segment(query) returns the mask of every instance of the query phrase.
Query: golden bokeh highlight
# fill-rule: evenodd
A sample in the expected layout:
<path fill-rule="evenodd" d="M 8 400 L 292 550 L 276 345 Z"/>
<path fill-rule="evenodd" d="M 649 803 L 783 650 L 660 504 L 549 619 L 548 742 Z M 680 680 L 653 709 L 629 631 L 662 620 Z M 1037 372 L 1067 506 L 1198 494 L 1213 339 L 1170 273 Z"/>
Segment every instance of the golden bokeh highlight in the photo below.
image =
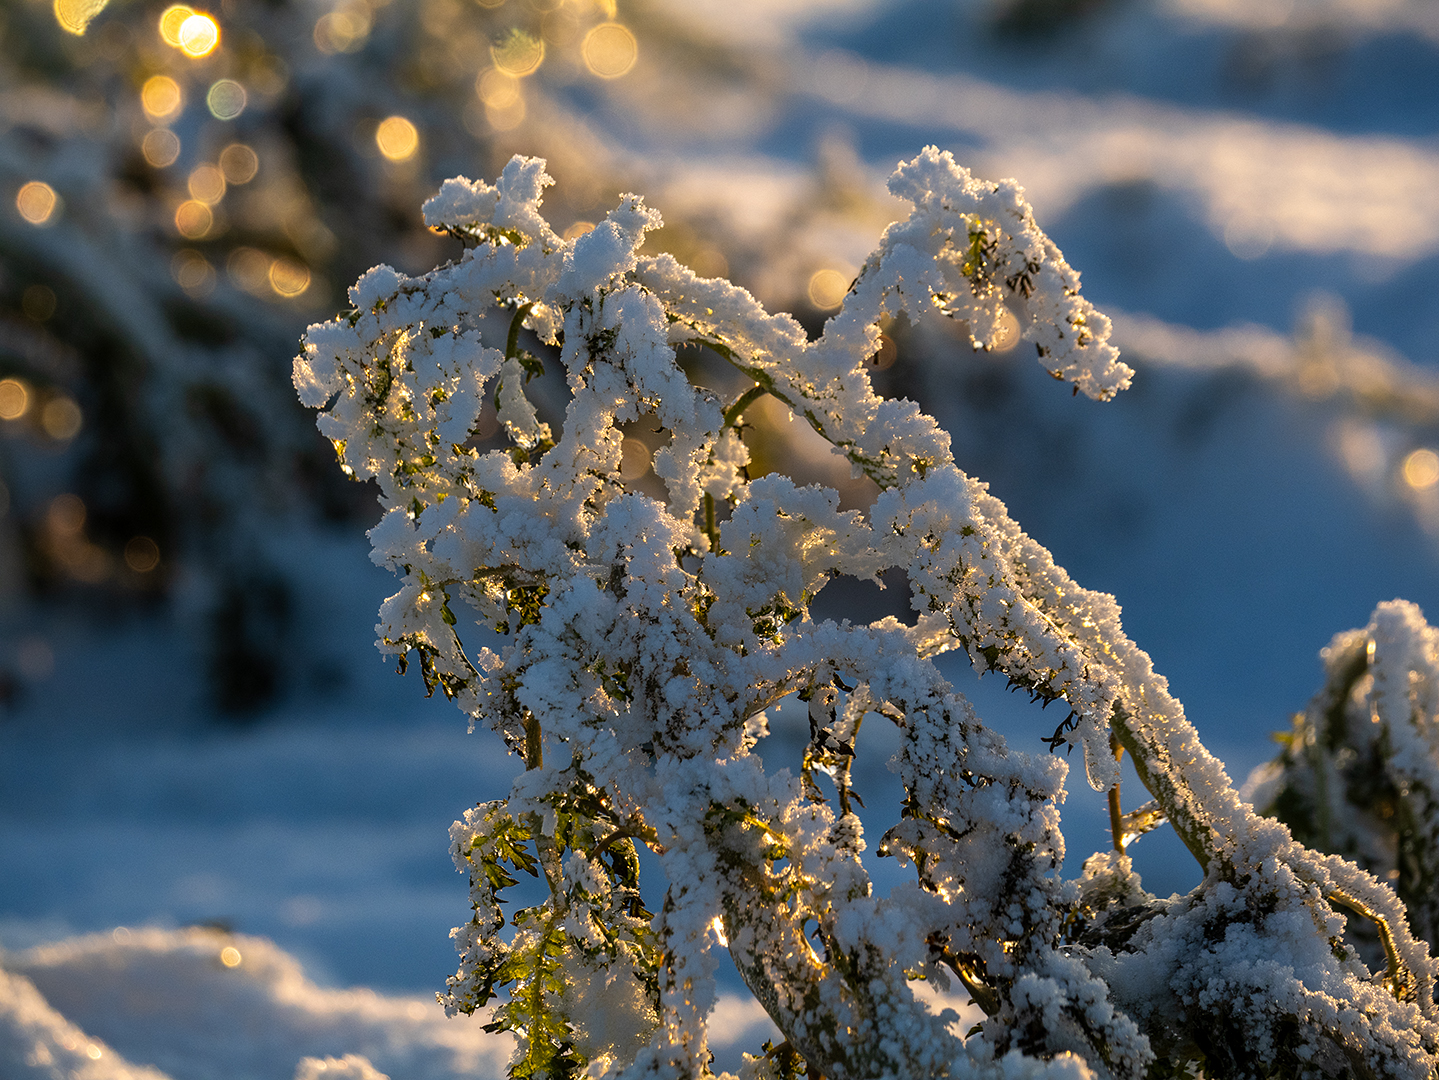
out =
<path fill-rule="evenodd" d="M 396 115 L 386 118 L 377 126 L 375 139 L 380 152 L 390 161 L 404 161 L 414 156 L 419 146 L 419 134 L 413 123 L 404 117 Z"/>
<path fill-rule="evenodd" d="M 241 84 L 231 79 L 220 79 L 211 86 L 206 97 L 207 106 L 212 115 L 218 119 L 226 121 L 235 119 L 243 113 L 247 103 L 247 93 Z"/>
<path fill-rule="evenodd" d="M 1419 448 L 1410 453 L 1403 462 L 1402 470 L 1405 482 L 1415 490 L 1426 490 L 1439 484 L 1439 454 L 1428 448 Z"/>
<path fill-rule="evenodd" d="M 621 478 L 629 483 L 641 478 L 648 473 L 652 465 L 653 453 L 647 444 L 640 440 L 632 438 L 624 438 L 622 445 L 620 472 Z"/>
<path fill-rule="evenodd" d="M 634 66 L 638 57 L 638 46 L 634 34 L 626 27 L 618 23 L 610 22 L 595 26 L 586 34 L 581 49 L 585 65 L 592 74 L 604 79 L 615 79 L 627 74 Z"/>
<path fill-rule="evenodd" d="M 264 253 L 252 247 L 242 246 L 231 252 L 226 263 L 227 273 L 232 283 L 245 291 L 255 295 L 265 295 L 270 293 L 269 277 L 271 258 Z"/>
<path fill-rule="evenodd" d="M 226 179 L 220 167 L 210 164 L 202 164 L 192 171 L 187 182 L 188 191 L 193 199 L 211 206 L 217 204 L 224 196 L 226 189 Z"/>
<path fill-rule="evenodd" d="M 78 434 L 83 424 L 83 415 L 77 403 L 68 396 L 60 395 L 47 402 L 41 410 L 41 425 L 47 435 L 58 441 L 66 441 Z"/>
<path fill-rule="evenodd" d="M 482 72 L 476 80 L 476 91 L 482 102 L 488 107 L 499 110 L 504 110 L 512 107 L 521 100 L 522 94 L 519 79 L 501 69 L 492 67 Z"/>
<path fill-rule="evenodd" d="M 181 48 L 180 29 L 185 22 L 195 14 L 191 8 L 183 5 L 172 5 L 163 12 L 158 23 L 159 32 L 165 43 L 175 48 Z"/>
<path fill-rule="evenodd" d="M 28 386 L 24 381 L 14 378 L 6 378 L 0 381 L 0 420 L 12 421 L 22 418 L 30 408 L 31 395 Z"/>
<path fill-rule="evenodd" d="M 221 951 L 220 958 L 222 964 L 228 968 L 233 968 L 239 966 L 242 962 L 242 956 L 240 952 L 232 946 L 227 946 Z"/>
<path fill-rule="evenodd" d="M 363 2 L 344 5 L 318 18 L 313 31 L 313 38 L 317 48 L 327 55 L 357 51 L 363 46 L 369 35 L 372 24 L 369 8 Z"/>
<path fill-rule="evenodd" d="M 537 70 L 544 61 L 545 48 L 542 40 L 515 27 L 504 40 L 491 46 L 491 54 L 495 67 L 516 78 L 527 76 Z"/>
<path fill-rule="evenodd" d="M 815 307 L 824 310 L 832 310 L 840 307 L 849 289 L 850 279 L 836 270 L 827 268 L 816 271 L 811 277 L 807 289 L 809 300 Z"/>
<path fill-rule="evenodd" d="M 580 220 L 571 224 L 562 234 L 562 238 L 567 241 L 571 241 L 592 231 L 595 227 L 595 223 L 584 220 Z"/>
<path fill-rule="evenodd" d="M 998 326 L 990 345 L 991 351 L 1000 353 L 1007 352 L 1015 347 L 1021 339 L 1022 331 L 1017 317 L 1006 307 L 1001 311 L 998 322 Z"/>
<path fill-rule="evenodd" d="M 160 563 L 160 552 L 156 542 L 147 536 L 137 535 L 128 541 L 123 552 L 124 563 L 133 571 L 143 574 L 153 571 Z"/>
<path fill-rule="evenodd" d="M 146 114 L 153 120 L 165 120 L 179 112 L 183 103 L 182 91 L 178 83 L 166 75 L 155 75 L 146 80 L 141 89 L 141 103 Z"/>
<path fill-rule="evenodd" d="M 19 189 L 16 198 L 16 206 L 21 216 L 32 225 L 42 226 L 50 223 L 56 214 L 60 200 L 52 187 L 41 181 L 29 181 Z"/>
<path fill-rule="evenodd" d="M 501 132 L 515 129 L 524 121 L 527 111 L 525 102 L 522 96 L 517 98 L 510 105 L 503 107 L 497 107 L 486 104 L 484 108 L 486 121 L 492 130 Z"/>
<path fill-rule="evenodd" d="M 577 14 L 564 6 L 544 13 L 541 22 L 541 36 L 548 45 L 564 48 L 571 46 L 580 36 L 580 20 Z"/>
<path fill-rule="evenodd" d="M 70 492 L 55 496 L 47 509 L 45 520 L 45 535 L 39 538 L 42 551 L 71 577 L 84 583 L 95 584 L 101 582 L 111 573 L 113 560 L 105 550 L 86 540 L 83 534 L 87 513 L 85 505 L 79 497 Z M 53 405 L 69 399 L 58 399 Z"/>
<path fill-rule="evenodd" d="M 269 282 L 274 292 L 283 297 L 289 298 L 301 295 L 308 289 L 311 281 L 310 271 L 305 265 L 295 260 L 282 257 L 275 260 L 269 267 L 268 276 Z"/>
<path fill-rule="evenodd" d="M 201 239 L 209 233 L 214 223 L 213 211 L 207 204 L 194 198 L 180 204 L 175 213 L 174 221 L 177 231 L 187 239 Z"/>
<path fill-rule="evenodd" d="M 108 4 L 108 0 L 54 0 L 53 9 L 56 20 L 63 29 L 72 34 L 83 35 L 91 21 L 102 12 Z"/>
<path fill-rule="evenodd" d="M 208 55 L 218 46 L 220 38 L 220 28 L 214 19 L 204 13 L 194 13 L 180 25 L 178 35 L 180 49 L 190 58 L 201 58 Z"/>
<path fill-rule="evenodd" d="M 192 249 L 183 249 L 174 255 L 171 261 L 171 274 L 176 283 L 189 295 L 199 297 L 205 296 L 212 292 L 216 281 L 216 275 L 213 267 L 201 253 Z"/>
<path fill-rule="evenodd" d="M 233 186 L 247 183 L 255 177 L 259 167 L 259 159 L 254 150 L 245 144 L 235 143 L 226 147 L 219 156 L 218 164 L 225 181 Z"/>
<path fill-rule="evenodd" d="M 169 130 L 162 127 L 149 131 L 142 141 L 141 150 L 148 164 L 156 168 L 164 168 L 173 164 L 179 157 L 181 146 L 179 138 Z"/>

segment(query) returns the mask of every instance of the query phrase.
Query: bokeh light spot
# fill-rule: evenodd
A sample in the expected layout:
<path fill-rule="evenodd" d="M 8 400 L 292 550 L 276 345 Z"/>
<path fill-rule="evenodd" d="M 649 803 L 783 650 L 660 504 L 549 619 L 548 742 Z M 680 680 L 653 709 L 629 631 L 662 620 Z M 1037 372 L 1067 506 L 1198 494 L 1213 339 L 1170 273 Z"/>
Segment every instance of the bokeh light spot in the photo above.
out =
<path fill-rule="evenodd" d="M 269 282 L 275 293 L 287 298 L 299 296 L 307 290 L 311 281 L 310 271 L 305 265 L 295 260 L 283 257 L 277 259 L 270 265 L 268 274 Z"/>
<path fill-rule="evenodd" d="M 130 569 L 138 573 L 149 573 L 158 566 L 160 559 L 160 552 L 156 542 L 147 536 L 137 535 L 129 540 L 124 548 L 123 557 L 126 564 Z"/>
<path fill-rule="evenodd" d="M 77 403 L 67 396 L 60 395 L 47 402 L 41 411 L 41 425 L 48 436 L 58 441 L 66 441 L 78 434 L 83 424 L 83 415 Z"/>
<path fill-rule="evenodd" d="M 638 55 L 637 42 L 632 32 L 622 24 L 610 22 L 598 25 L 591 29 L 586 36 L 582 45 L 582 53 L 586 66 L 590 72 L 604 79 L 615 79 L 627 74 L 635 65 Z"/>
<path fill-rule="evenodd" d="M 242 246 L 234 250 L 227 259 L 226 268 L 231 281 L 238 287 L 256 296 L 269 293 L 269 276 L 271 259 L 262 252 L 252 247 Z"/>
<path fill-rule="evenodd" d="M 182 108 L 183 98 L 180 86 L 176 81 L 165 75 L 153 75 L 143 85 L 141 91 L 141 101 L 143 109 L 152 120 L 165 120 L 176 114 Z"/>
<path fill-rule="evenodd" d="M 808 297 L 814 306 L 822 310 L 832 310 L 840 306 L 849 288 L 849 279 L 838 271 L 826 268 L 815 272 L 811 277 L 808 286 Z"/>
<path fill-rule="evenodd" d="M 1009 309 L 1005 307 L 1000 313 L 995 331 L 989 343 L 991 351 L 998 353 L 1004 353 L 1014 348 L 1020 342 L 1022 331 L 1017 318 Z"/>
<path fill-rule="evenodd" d="M 620 475 L 623 480 L 631 482 L 639 479 L 646 475 L 651 467 L 653 455 L 648 445 L 638 439 L 624 438 L 620 466 Z"/>
<path fill-rule="evenodd" d="M 223 198 L 226 190 L 226 181 L 222 171 L 217 165 L 203 164 L 193 170 L 189 176 L 187 186 L 192 198 L 209 206 L 213 206 Z"/>
<path fill-rule="evenodd" d="M 235 143 L 226 147 L 219 156 L 219 166 L 227 183 L 234 185 L 244 184 L 253 179 L 259 169 L 259 160 L 254 150 L 244 144 Z"/>
<path fill-rule="evenodd" d="M 141 144 L 142 153 L 148 164 L 156 168 L 164 168 L 170 166 L 178 159 L 181 147 L 180 141 L 174 133 L 164 128 L 156 128 L 147 133 Z"/>
<path fill-rule="evenodd" d="M 539 68 L 544 59 L 545 51 L 543 41 L 515 27 L 502 41 L 491 46 L 491 55 L 496 67 L 514 77 L 523 77 L 532 73 Z"/>
<path fill-rule="evenodd" d="M 178 36 L 180 49 L 187 55 L 193 58 L 200 58 L 208 55 L 219 45 L 220 33 L 218 24 L 210 16 L 200 13 L 194 13 L 180 25 Z"/>
<path fill-rule="evenodd" d="M 172 5 L 165 10 L 161 16 L 158 24 L 161 37 L 169 45 L 176 48 L 181 48 L 180 32 L 182 25 L 195 14 L 192 9 L 183 5 Z"/>
<path fill-rule="evenodd" d="M 1428 448 L 1419 448 L 1410 453 L 1404 460 L 1402 469 L 1405 482 L 1414 490 L 1426 490 L 1439 484 L 1439 454 Z"/>
<path fill-rule="evenodd" d="M 364 44 L 370 33 L 372 22 L 369 7 L 363 3 L 347 3 L 319 18 L 314 27 L 313 38 L 317 48 L 324 54 L 347 53 L 358 51 Z"/>
<path fill-rule="evenodd" d="M 221 951 L 220 958 L 223 965 L 228 968 L 233 968 L 239 966 L 242 962 L 242 956 L 240 952 L 232 946 L 227 946 Z"/>
<path fill-rule="evenodd" d="M 41 226 L 51 223 L 57 212 L 60 201 L 58 196 L 51 186 L 41 181 L 29 181 L 20 188 L 16 198 L 16 206 L 21 216 L 32 225 Z"/>
<path fill-rule="evenodd" d="M 514 106 L 521 98 L 520 82 L 516 77 L 498 68 L 487 68 L 477 79 L 476 89 L 481 101 L 488 107 L 503 110 Z"/>
<path fill-rule="evenodd" d="M 171 261 L 171 273 L 175 281 L 188 295 L 199 297 L 207 295 L 213 290 L 216 279 L 214 268 L 203 255 L 192 249 L 183 249 L 174 255 Z"/>
<path fill-rule="evenodd" d="M 1246 217 L 1237 217 L 1224 224 L 1223 239 L 1226 246 L 1235 257 L 1245 261 L 1254 261 L 1266 255 L 1274 242 L 1276 231 L 1272 223 L 1262 219 Z"/>
<path fill-rule="evenodd" d="M 559 47 L 568 47 L 579 38 L 580 20 L 576 14 L 566 8 L 559 8 L 543 13 L 541 24 L 541 36 L 547 44 Z"/>
<path fill-rule="evenodd" d="M 177 231 L 187 239 L 199 239 L 208 234 L 214 223 L 213 213 L 208 205 L 196 199 L 184 201 L 177 209 L 174 220 Z"/>
<path fill-rule="evenodd" d="M 503 107 L 497 107 L 488 104 L 484 105 L 485 119 L 493 131 L 509 131 L 515 129 L 525 120 L 527 110 L 525 102 L 522 96 L 517 98 L 510 104 Z"/>
<path fill-rule="evenodd" d="M 57 21 L 67 32 L 77 35 L 83 35 L 91 21 L 104 10 L 109 0 L 54 0 L 53 9 Z"/>
<path fill-rule="evenodd" d="M 376 129 L 376 142 L 381 153 L 390 161 L 403 161 L 413 157 L 419 147 L 419 132 L 409 120 L 401 116 L 391 116 L 382 121 Z"/>
<path fill-rule="evenodd" d="M 208 91 L 206 101 L 211 114 L 218 119 L 226 121 L 233 120 L 242 114 L 247 104 L 247 95 L 243 85 L 231 79 L 222 79 L 215 82 Z"/>
<path fill-rule="evenodd" d="M 14 378 L 6 378 L 0 381 L 0 419 L 11 421 L 19 419 L 28 411 L 31 396 L 27 384 L 21 380 Z"/>

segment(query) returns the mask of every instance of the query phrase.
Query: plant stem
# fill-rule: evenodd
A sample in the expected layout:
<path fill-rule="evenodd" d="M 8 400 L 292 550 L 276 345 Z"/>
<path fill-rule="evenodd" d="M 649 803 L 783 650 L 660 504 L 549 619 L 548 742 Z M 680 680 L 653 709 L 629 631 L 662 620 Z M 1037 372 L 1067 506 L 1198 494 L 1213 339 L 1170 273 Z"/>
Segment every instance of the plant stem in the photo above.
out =
<path fill-rule="evenodd" d="M 1117 780 L 1108 793 L 1108 803 L 1113 847 L 1122 856 L 1125 852 L 1123 818 L 1120 799 L 1120 781 Z M 1111 734 L 1110 745 L 1117 764 L 1121 761 L 1124 751 L 1116 736 Z"/>

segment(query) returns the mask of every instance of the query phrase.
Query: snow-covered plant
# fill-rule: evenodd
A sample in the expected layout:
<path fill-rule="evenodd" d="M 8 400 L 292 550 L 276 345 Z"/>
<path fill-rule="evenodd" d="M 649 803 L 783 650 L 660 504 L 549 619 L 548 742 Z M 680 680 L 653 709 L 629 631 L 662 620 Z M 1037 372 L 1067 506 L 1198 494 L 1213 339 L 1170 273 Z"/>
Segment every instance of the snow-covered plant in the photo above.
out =
<path fill-rule="evenodd" d="M 1401 600 L 1379 605 L 1366 628 L 1339 634 L 1323 652 L 1326 682 L 1304 712 L 1294 716 L 1292 731 L 1279 735 L 1282 753 L 1254 777 L 1254 803 L 1286 824 L 1298 839 L 1317 849 L 1342 853 L 1394 887 L 1406 905 L 1412 932 L 1432 943 L 1439 937 L 1439 632 L 1428 625 L 1417 607 Z"/>
<path fill-rule="evenodd" d="M 478 805 L 453 827 L 454 857 L 472 880 L 473 919 L 454 933 L 463 961 L 443 1000 L 466 1013 L 498 1000 L 489 1023 L 519 1036 L 512 1076 L 705 1076 L 717 946 L 722 946 L 785 1037 L 746 1065 L 752 1076 L 1172 1076 L 1431 1076 L 1439 1057 L 1434 964 L 1391 889 L 1341 857 L 1313 852 L 1242 802 L 1143 653 L 1123 634 L 1114 598 L 1080 588 L 950 456 L 948 436 L 911 402 L 876 397 L 867 370 L 886 317 L 932 313 L 963 321 L 977 349 L 993 341 L 1008 308 L 1052 375 L 1097 400 L 1123 390 L 1131 374 L 1108 343 L 1109 321 L 1080 297 L 1078 281 L 1012 181 L 982 183 L 932 147 L 896 170 L 889 189 L 914 209 L 888 230 L 817 341 L 725 280 L 700 278 L 668 256 L 640 254 L 660 216 L 630 195 L 590 233 L 564 241 L 540 215 L 544 162 L 515 157 L 495 185 L 454 178 L 425 207 L 426 222 L 465 241 L 463 258 L 414 279 L 381 265 L 356 282 L 348 315 L 308 330 L 294 382 L 350 474 L 378 480 L 386 515 L 371 533 L 375 559 L 404 577 L 381 611 L 380 644 L 504 738 L 526 766 L 507 799 Z M 1062 876 L 1065 761 L 1012 749 L 941 676 L 932 659 L 948 649 L 1068 713 L 1049 743 L 1080 745 L 1089 784 L 1111 792 L 1117 849 L 1090 857 L 1077 881 Z M 771 395 L 880 488 L 868 512 L 841 509 L 834 491 L 747 473 L 743 412 Z M 1192 894 L 1161 901 L 1145 893 L 1122 849 L 1127 838 L 1168 819 L 1206 873 Z M 917 621 L 815 621 L 810 605 L 833 578 L 874 579 L 892 567 L 907 574 Z M 901 802 L 865 811 L 885 831 L 866 837 L 849 765 L 875 723 L 898 727 Z M 792 695 L 808 703 L 810 741 L 792 773 L 755 754 L 771 708 Z M 913 981 L 959 982 L 988 1017 L 966 1037 L 915 1000 Z M 640 422 L 663 433 L 648 494 L 622 471 L 624 430 Z M 569 394 L 561 428 L 546 424 L 525 388 L 545 364 L 562 367 Z M 748 386 L 727 398 L 688 376 L 697 349 L 722 356 Z M 1155 801 L 1123 815 L 1115 789 L 1123 751 Z M 913 881 L 877 896 L 868 860 L 889 855 L 913 866 Z M 1365 922 L 1385 944 L 1376 972 L 1346 940 L 1346 918 Z M 507 916 L 502 905 L 522 872 L 543 878 L 544 898 Z M 493 399 L 504 433 L 487 443 L 472 434 L 484 402 Z M 655 852 L 666 881 L 641 889 L 639 846 Z"/>

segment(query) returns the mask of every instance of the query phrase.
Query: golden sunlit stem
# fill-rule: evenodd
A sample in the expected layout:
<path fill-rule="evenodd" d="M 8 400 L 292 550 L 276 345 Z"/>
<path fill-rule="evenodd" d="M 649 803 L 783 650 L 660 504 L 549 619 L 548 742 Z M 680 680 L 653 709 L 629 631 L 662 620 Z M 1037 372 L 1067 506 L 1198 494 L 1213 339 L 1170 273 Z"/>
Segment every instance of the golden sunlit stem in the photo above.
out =
<path fill-rule="evenodd" d="M 709 539 L 711 552 L 718 554 L 720 550 L 719 534 L 716 523 L 715 501 L 712 493 L 706 492 L 704 496 L 705 526 L 705 533 Z"/>
<path fill-rule="evenodd" d="M 1408 1000 L 1413 996 L 1414 978 L 1400 958 L 1394 942 L 1392 931 L 1386 918 L 1360 901 L 1336 888 L 1323 894 L 1327 901 L 1371 921 L 1375 926 L 1385 951 L 1388 974 L 1389 989 L 1400 1000 Z"/>
<path fill-rule="evenodd" d="M 726 426 L 733 426 L 749 405 L 762 396 L 770 392 L 767 387 L 757 384 L 749 389 L 727 409 L 724 415 L 724 422 Z"/>
<path fill-rule="evenodd" d="M 1120 797 L 1120 783 L 1117 781 L 1108 791 L 1108 805 L 1113 845 L 1115 850 L 1122 855 L 1125 851 L 1123 820 Z M 1117 764 L 1122 759 L 1123 747 L 1115 736 L 1111 734 L 1110 743 Z"/>
<path fill-rule="evenodd" d="M 527 770 L 543 768 L 543 755 L 541 731 L 538 719 L 531 713 L 527 713 L 524 722 L 526 743 L 525 752 L 525 761 Z"/>
<path fill-rule="evenodd" d="M 509 328 L 505 355 L 507 359 L 518 355 L 518 346 L 519 334 L 525 320 L 533 309 L 534 303 L 530 301 L 516 309 Z"/>

